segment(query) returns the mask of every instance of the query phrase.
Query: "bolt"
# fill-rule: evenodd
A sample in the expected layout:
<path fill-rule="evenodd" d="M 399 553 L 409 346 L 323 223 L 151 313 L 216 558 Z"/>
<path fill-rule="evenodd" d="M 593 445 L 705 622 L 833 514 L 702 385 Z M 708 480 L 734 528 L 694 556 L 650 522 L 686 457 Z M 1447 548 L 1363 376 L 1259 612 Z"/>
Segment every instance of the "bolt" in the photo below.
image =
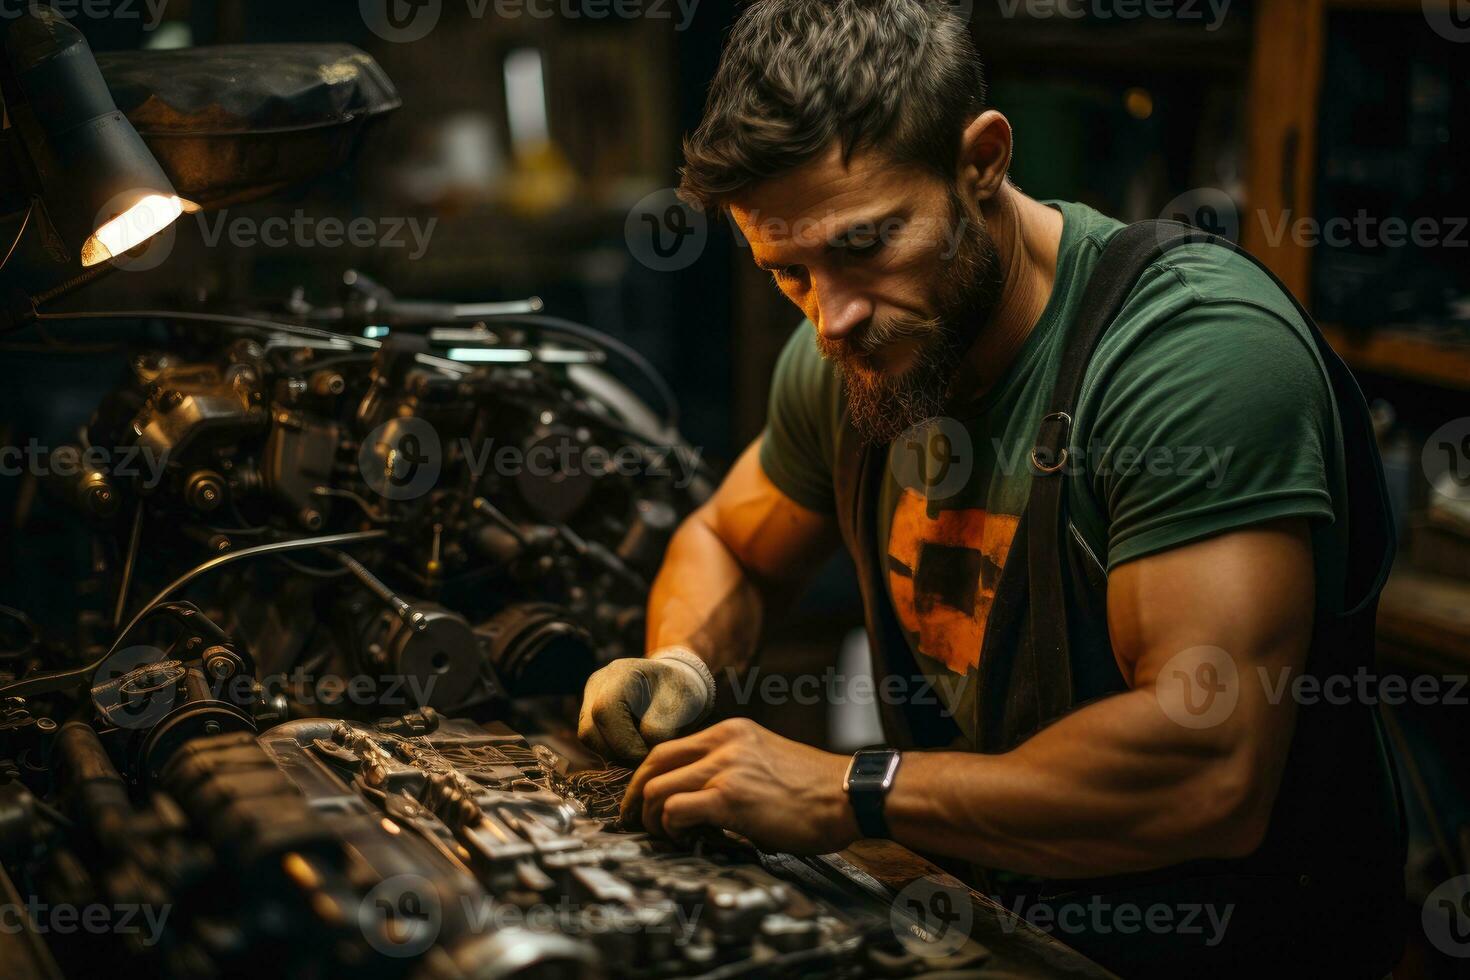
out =
<path fill-rule="evenodd" d="M 319 372 L 313 376 L 312 385 L 315 392 L 320 395 L 339 395 L 345 390 L 346 384 L 342 374 L 332 371 Z"/>
<path fill-rule="evenodd" d="M 212 720 L 205 722 L 204 729 L 204 733 L 207 735 L 216 735 L 220 733 L 221 727 L 217 721 Z"/>
<path fill-rule="evenodd" d="M 91 512 L 101 517 L 111 517 L 116 511 L 117 499 L 107 486 L 93 486 L 87 490 L 86 505 Z"/>

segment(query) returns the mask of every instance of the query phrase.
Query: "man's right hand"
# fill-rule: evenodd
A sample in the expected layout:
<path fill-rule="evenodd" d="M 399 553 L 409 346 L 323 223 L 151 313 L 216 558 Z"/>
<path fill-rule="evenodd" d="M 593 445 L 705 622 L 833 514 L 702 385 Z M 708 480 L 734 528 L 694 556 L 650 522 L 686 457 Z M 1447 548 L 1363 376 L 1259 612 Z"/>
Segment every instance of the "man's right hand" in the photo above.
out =
<path fill-rule="evenodd" d="M 587 747 L 609 759 L 634 765 L 644 760 L 652 746 L 686 732 L 707 717 L 715 702 L 714 676 L 697 654 L 685 647 L 670 647 L 643 658 L 619 658 L 591 675 L 586 685 L 579 719 L 578 736 Z"/>

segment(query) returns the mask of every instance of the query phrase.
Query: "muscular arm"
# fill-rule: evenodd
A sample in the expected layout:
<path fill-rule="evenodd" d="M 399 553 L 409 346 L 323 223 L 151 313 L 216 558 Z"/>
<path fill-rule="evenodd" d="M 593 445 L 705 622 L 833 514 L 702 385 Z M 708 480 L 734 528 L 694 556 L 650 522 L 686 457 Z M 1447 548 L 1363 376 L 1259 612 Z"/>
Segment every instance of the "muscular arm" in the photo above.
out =
<path fill-rule="evenodd" d="M 1083 876 L 1148 869 L 1190 859 L 1243 856 L 1260 844 L 1280 780 L 1296 714 L 1289 696 L 1272 703 L 1283 670 L 1300 672 L 1309 642 L 1314 598 L 1312 556 L 1305 521 L 1296 520 L 1232 533 L 1120 565 L 1109 577 L 1108 616 L 1113 649 L 1131 689 L 1071 713 L 1007 754 L 991 756 L 915 753 L 905 756 L 886 807 L 890 824 L 899 841 L 945 849 L 981 864 L 1048 876 Z"/>
<path fill-rule="evenodd" d="M 1312 555 L 1305 520 L 1294 520 L 1237 531 L 1123 564 L 1111 573 L 1108 594 L 1110 636 L 1129 690 L 1072 712 L 1006 754 L 906 752 L 885 806 L 891 833 L 901 843 L 991 866 L 1051 877 L 1079 877 L 1142 870 L 1193 859 L 1244 855 L 1259 846 L 1280 781 L 1296 715 L 1290 697 L 1273 698 L 1285 670 L 1300 671 L 1308 648 L 1314 603 Z M 733 720 L 657 748 L 635 776 L 626 806 L 640 811 L 645 825 L 675 834 L 702 822 L 727 827 L 777 849 L 829 851 L 854 840 L 858 831 L 840 787 L 847 758 L 784 740 L 744 720 Z M 1199 682 L 1215 688 L 1212 701 Z"/>
<path fill-rule="evenodd" d="M 675 644 L 689 646 L 714 670 L 744 665 L 754 653 L 765 617 L 784 598 L 791 597 L 817 564 L 831 553 L 837 542 L 835 519 L 798 505 L 774 486 L 760 466 L 758 439 L 747 448 L 711 499 L 684 521 L 673 538 L 649 597 L 647 641 L 649 651 Z"/>

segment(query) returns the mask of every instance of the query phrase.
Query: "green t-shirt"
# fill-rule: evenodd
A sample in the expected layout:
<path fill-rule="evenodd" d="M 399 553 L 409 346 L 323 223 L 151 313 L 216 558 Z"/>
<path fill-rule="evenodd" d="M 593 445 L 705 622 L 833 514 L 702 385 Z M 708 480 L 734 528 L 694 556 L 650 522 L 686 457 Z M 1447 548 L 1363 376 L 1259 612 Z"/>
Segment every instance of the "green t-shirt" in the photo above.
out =
<path fill-rule="evenodd" d="M 1335 608 L 1346 550 L 1346 489 L 1340 428 L 1324 366 L 1308 330 L 1288 298 L 1249 260 L 1217 246 L 1198 244 L 1173 249 L 1146 270 L 1089 363 L 1072 429 L 1066 504 L 1073 533 L 1103 568 L 1248 525 L 1297 515 L 1311 519 L 1320 608 Z M 1029 455 L 1084 288 L 1109 237 L 1123 225 L 1079 203 L 1050 202 L 1065 218 L 1052 294 L 1036 326 L 1003 377 L 965 417 L 937 419 L 893 442 L 877 525 L 888 595 L 918 661 L 971 742 L 975 685 L 975 679 L 990 603 L 1031 483 Z M 791 335 L 775 370 L 760 460 L 770 480 L 796 502 L 817 512 L 835 511 L 832 471 L 844 402 L 839 375 L 817 350 L 808 320 Z"/>

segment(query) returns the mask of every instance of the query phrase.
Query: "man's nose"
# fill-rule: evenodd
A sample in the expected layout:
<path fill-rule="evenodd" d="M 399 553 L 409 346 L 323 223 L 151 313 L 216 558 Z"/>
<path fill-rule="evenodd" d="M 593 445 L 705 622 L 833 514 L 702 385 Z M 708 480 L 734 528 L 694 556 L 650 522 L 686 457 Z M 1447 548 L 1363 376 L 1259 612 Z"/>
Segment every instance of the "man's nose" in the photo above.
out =
<path fill-rule="evenodd" d="M 823 337 L 829 340 L 840 340 L 852 333 L 873 315 L 873 303 L 861 290 L 853 288 L 833 279 L 815 281 L 819 319 L 818 326 Z"/>

